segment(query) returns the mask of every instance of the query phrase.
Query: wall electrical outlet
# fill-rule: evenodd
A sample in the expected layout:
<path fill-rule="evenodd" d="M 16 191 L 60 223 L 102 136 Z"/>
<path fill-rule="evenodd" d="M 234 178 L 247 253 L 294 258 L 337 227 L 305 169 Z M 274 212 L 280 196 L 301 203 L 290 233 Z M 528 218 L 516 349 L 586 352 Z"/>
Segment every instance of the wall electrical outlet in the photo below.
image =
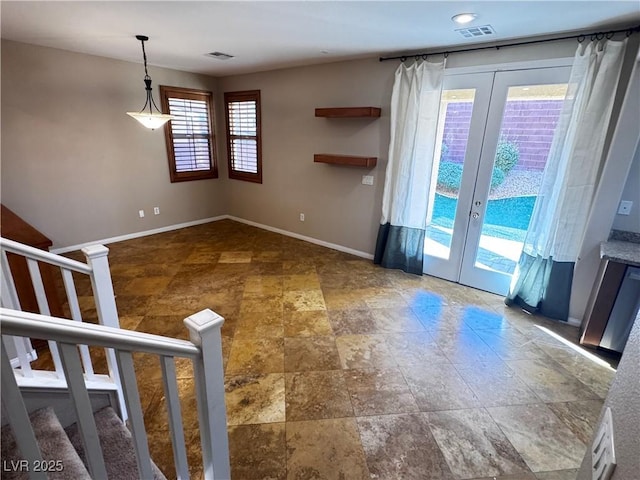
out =
<path fill-rule="evenodd" d="M 154 215 L 158 215 L 160 214 L 160 210 L 159 207 L 154 207 L 153 212 L 154 210 Z"/>
<path fill-rule="evenodd" d="M 362 178 L 362 184 L 365 185 L 373 185 L 374 181 L 374 176 L 370 175 L 364 175 Z"/>
<path fill-rule="evenodd" d="M 139 217 L 142 218 L 146 215 L 145 214 L 144 210 L 139 210 Z"/>
<path fill-rule="evenodd" d="M 305 215 L 304 213 L 300 213 L 299 218 L 301 222 L 304 222 L 305 220 Z"/>
<path fill-rule="evenodd" d="M 624 200 L 620 202 L 619 207 L 617 213 L 621 215 L 630 215 L 631 210 L 633 205 L 633 201 L 626 201 Z"/>

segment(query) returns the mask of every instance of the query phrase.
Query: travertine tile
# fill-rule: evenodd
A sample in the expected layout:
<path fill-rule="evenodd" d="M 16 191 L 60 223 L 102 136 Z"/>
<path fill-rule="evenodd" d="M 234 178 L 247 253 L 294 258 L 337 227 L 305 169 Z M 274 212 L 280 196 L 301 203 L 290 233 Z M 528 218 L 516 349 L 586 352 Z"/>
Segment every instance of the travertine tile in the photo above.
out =
<path fill-rule="evenodd" d="M 270 312 L 245 312 L 240 314 L 235 331 L 236 338 L 249 337 L 261 338 L 264 337 L 281 337 L 284 335 L 283 314 Z"/>
<path fill-rule="evenodd" d="M 452 472 L 459 478 L 472 478 L 484 475 L 493 476 L 511 474 L 526 474 L 530 472 L 524 461 L 508 440 L 489 414 L 483 409 L 465 409 L 426 413 L 430 428 Z"/>
<path fill-rule="evenodd" d="M 578 468 L 582 461 L 586 447 L 572 431 L 543 403 L 534 405 L 499 407 L 491 407 L 487 409 L 490 414 L 533 472 L 543 472 Z"/>
<path fill-rule="evenodd" d="M 328 371 L 286 373 L 286 421 L 311 420 L 327 418 L 352 417 L 353 411 L 342 370 Z"/>
<path fill-rule="evenodd" d="M 424 327 L 410 308 L 372 308 L 370 310 L 373 320 L 373 325 L 376 332 L 380 333 L 403 332 L 415 332 L 424 331 Z"/>
<path fill-rule="evenodd" d="M 538 360 L 519 360 L 509 362 L 509 366 L 514 370 L 521 380 L 525 383 L 535 392 L 538 397 L 545 402 L 556 402 L 571 401 L 587 399 L 595 399 L 599 397 L 591 390 L 554 361 L 545 362 Z"/>
<path fill-rule="evenodd" d="M 315 371 L 330 370 L 337 370 L 341 368 L 340 361 L 335 341 L 335 337 L 331 336 L 316 336 L 312 337 L 284 338 L 285 358 L 285 372 Z"/>
<path fill-rule="evenodd" d="M 397 365 L 393 354 L 386 343 L 384 335 L 348 335 L 336 337 L 336 342 L 343 370 L 344 369 L 381 368 L 396 367 Z"/>
<path fill-rule="evenodd" d="M 318 290 L 306 290 L 286 291 L 283 296 L 284 302 L 284 311 L 322 311 L 326 310 L 323 294 L 321 290 L 317 289 Z"/>
<path fill-rule="evenodd" d="M 243 296 L 244 298 L 257 297 L 262 297 L 270 295 L 281 295 L 283 291 L 283 284 L 282 277 L 278 276 L 250 275 L 245 279 Z"/>
<path fill-rule="evenodd" d="M 284 422 L 258 425 L 240 425 L 229 428 L 229 443 L 231 470 L 232 478 L 247 480 L 284 480 L 286 476 L 286 439 Z"/>
<path fill-rule="evenodd" d="M 228 220 L 224 220 L 109 245 L 112 277 L 122 326 L 186 339 L 183 318 L 208 308 L 226 318 L 222 330 L 223 361 L 227 368 L 227 407 L 229 426 L 233 478 L 372 478 L 465 478 L 469 475 L 500 480 L 566 480 L 575 477 L 577 460 L 582 458 L 592 422 L 615 372 L 576 352 L 578 329 L 503 306 L 503 298 L 428 276 L 419 276 L 382 268 L 360 258 Z M 153 457 L 170 479 L 174 476 L 158 356 L 135 354 L 134 361 Z M 203 478 L 191 361 L 176 358 L 176 370 L 185 418 L 185 433 L 192 478 Z M 444 418 L 457 408 L 467 409 L 456 417 L 440 446 L 426 426 L 427 416 Z M 511 442 L 541 471 L 494 475 L 507 469 Z M 90 284 L 85 277 L 77 282 L 80 305 L 86 321 L 98 322 Z M 494 425 L 486 428 L 485 416 L 472 417 L 480 406 L 490 406 L 510 442 L 493 442 Z M 107 373 L 104 349 L 91 348 L 97 373 Z M 51 363 L 50 353 L 39 353 L 38 365 Z M 470 466 L 465 462 L 477 455 L 484 457 Z M 287 369 L 305 371 L 285 374 L 285 338 Z M 455 447 L 465 440 L 471 438 L 469 447 Z M 549 333 L 554 331 L 570 343 L 561 341 Z M 592 395 L 586 397 L 578 379 Z M 456 428 L 464 430 L 465 435 L 454 436 Z M 542 415 L 525 409 L 542 408 Z M 437 412 L 414 413 L 419 408 Z M 82 253 L 68 256 L 84 260 Z"/>
<path fill-rule="evenodd" d="M 321 288 L 319 279 L 317 274 L 314 273 L 306 274 L 299 275 L 293 274 L 283 276 L 283 287 L 285 291 L 306 290 L 318 290 Z"/>
<path fill-rule="evenodd" d="M 418 412 L 419 408 L 401 372 L 397 367 L 387 369 L 347 370 L 344 375 L 354 411 L 356 416 Z"/>
<path fill-rule="evenodd" d="M 547 472 L 540 472 L 536 474 L 536 479 L 541 480 L 576 480 L 578 469 L 572 469 L 570 470 L 566 470 Z"/>
<path fill-rule="evenodd" d="M 284 374 L 276 373 L 275 374 L 228 376 L 225 380 L 225 386 L 227 413 L 227 425 L 233 425 L 285 422 L 285 383 Z"/>
<path fill-rule="evenodd" d="M 483 406 L 504 406 L 535 403 L 541 403 L 540 398 L 523 382 L 519 379 L 511 369 L 506 366 L 502 369 L 493 364 L 483 364 L 479 363 L 474 366 L 465 366 L 459 365 L 455 367 L 466 383 L 476 395 Z"/>
<path fill-rule="evenodd" d="M 417 365 L 432 365 L 444 363 L 446 364 L 450 363 L 447 358 L 434 341 L 429 333 L 424 331 L 402 333 L 386 334 L 386 343 L 394 358 L 397 364 L 402 366 Z"/>
<path fill-rule="evenodd" d="M 577 437 L 581 441 L 587 445 L 591 442 L 604 401 L 600 400 L 585 400 L 583 401 L 557 403 L 546 404 L 556 415 Z"/>
<path fill-rule="evenodd" d="M 452 474 L 442 453 L 428 427 L 426 419 L 420 414 L 406 414 L 400 415 L 368 416 L 357 420 L 368 467 L 372 478 L 419 480 L 444 480 L 457 478 Z"/>
<path fill-rule="evenodd" d="M 336 479 L 365 480 L 370 478 L 355 419 L 351 418 L 342 418 L 308 421 L 288 422 L 286 430 L 287 452 L 287 478 L 291 480 L 308 479 Z"/>
<path fill-rule="evenodd" d="M 287 337 L 303 337 L 314 336 L 331 335 L 334 333 L 332 328 L 326 311 L 323 310 L 319 311 L 310 311 L 284 312 L 284 335 Z"/>
<path fill-rule="evenodd" d="M 432 369 L 417 365 L 401 367 L 402 372 L 421 411 L 435 411 L 477 407 L 481 405 L 480 401 L 451 364 L 439 364 L 436 368 Z"/>
<path fill-rule="evenodd" d="M 248 337 L 246 338 L 234 338 L 231 349 L 226 371 L 228 374 L 251 373 L 280 373 L 284 372 L 284 342 L 283 338 L 256 338 Z"/>
<path fill-rule="evenodd" d="M 221 253 L 218 262 L 221 263 L 247 263 L 251 262 L 252 256 L 252 252 L 248 251 L 227 251 Z"/>
<path fill-rule="evenodd" d="M 329 310 L 328 316 L 335 335 L 351 335 L 376 333 L 376 326 L 370 309 L 346 309 L 344 310 Z"/>

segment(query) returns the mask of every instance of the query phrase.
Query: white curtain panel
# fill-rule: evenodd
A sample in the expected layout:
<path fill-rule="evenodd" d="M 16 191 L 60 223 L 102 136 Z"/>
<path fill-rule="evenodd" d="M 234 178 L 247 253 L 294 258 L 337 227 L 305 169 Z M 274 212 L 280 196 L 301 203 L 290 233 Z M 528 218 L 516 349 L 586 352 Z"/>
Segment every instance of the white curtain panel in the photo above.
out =
<path fill-rule="evenodd" d="M 613 41 L 607 40 L 580 44 L 575 55 L 566 98 L 551 147 L 541 187 L 524 244 L 524 253 L 546 259 L 552 258 L 556 262 L 575 262 L 579 253 L 603 160 L 604 147 L 627 41 Z"/>
<path fill-rule="evenodd" d="M 381 224 L 422 229 L 426 228 L 427 207 L 434 155 L 436 151 L 436 133 L 445 65 L 444 61 L 440 63 L 433 63 L 424 61 L 407 66 L 401 64 L 396 71 L 391 103 L 391 135 L 383 198 Z M 441 148 L 438 144 L 438 155 Z"/>

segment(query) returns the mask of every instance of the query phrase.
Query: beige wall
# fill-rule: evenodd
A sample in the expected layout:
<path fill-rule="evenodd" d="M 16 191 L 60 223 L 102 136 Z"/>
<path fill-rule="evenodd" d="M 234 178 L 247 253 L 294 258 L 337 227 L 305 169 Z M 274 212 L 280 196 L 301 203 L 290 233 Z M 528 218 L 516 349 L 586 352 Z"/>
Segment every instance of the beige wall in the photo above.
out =
<path fill-rule="evenodd" d="M 373 252 L 381 211 L 381 202 L 389 136 L 389 107 L 394 70 L 398 67 L 394 62 L 380 63 L 376 58 L 363 60 L 281 70 L 255 74 L 220 78 L 219 92 L 256 89 L 261 90 L 263 163 L 263 185 L 231 180 L 229 187 L 229 214 L 242 218 L 369 253 Z M 316 118 L 313 111 L 317 107 L 339 107 L 344 106 L 382 106 L 382 116 L 378 119 L 338 119 Z M 313 153 L 355 154 L 378 157 L 378 165 L 372 169 L 313 163 Z M 375 176 L 374 186 L 362 185 L 362 177 L 366 174 Z M 300 222 L 299 213 L 305 213 L 305 222 Z"/>
<path fill-rule="evenodd" d="M 374 250 L 381 213 L 382 194 L 388 149 L 390 104 L 394 75 L 398 61 L 379 62 L 377 58 L 359 60 L 219 78 L 219 101 L 225 91 L 261 89 L 263 140 L 263 185 L 233 180 L 229 183 L 229 214 L 253 221 L 372 254 Z M 446 68 L 474 68 L 482 65 L 573 57 L 576 47 L 574 41 L 558 44 L 451 55 Z M 383 108 L 380 119 L 330 119 L 313 117 L 315 107 L 338 107 L 343 106 L 377 106 Z M 330 153 L 378 156 L 378 164 L 373 170 L 313 163 L 313 153 Z M 375 176 L 374 187 L 361 185 L 364 174 Z M 299 220 L 299 213 L 305 213 L 305 223 Z M 226 157 L 226 148 L 221 141 L 221 150 Z"/>
<path fill-rule="evenodd" d="M 615 229 L 640 233 L 640 144 L 636 149 L 634 159 L 629 172 L 626 184 L 622 193 L 622 200 L 628 200 L 634 202 L 630 214 L 631 215 L 616 215 L 613 225 L 614 230 Z"/>
<path fill-rule="evenodd" d="M 4 204 L 52 239 L 56 248 L 207 218 L 227 213 L 224 170 L 220 179 L 170 184 L 163 129 L 150 132 L 126 115 L 124 111 L 139 110 L 144 102 L 143 65 L 2 40 L 2 94 L 1 199 Z M 160 84 L 216 90 L 216 78 L 165 69 L 150 67 L 156 102 Z M 154 206 L 160 206 L 161 215 L 155 217 L 152 212 Z M 138 209 L 145 209 L 145 219 L 138 218 Z"/>
<path fill-rule="evenodd" d="M 612 414 L 614 443 L 617 465 L 610 480 L 627 480 L 639 478 L 640 464 L 640 379 L 639 371 L 640 361 L 640 315 L 638 315 L 633 326 L 616 373 L 603 407 L 601 418 L 605 408 L 611 408 Z M 591 449 L 588 447 L 576 480 L 591 480 Z M 597 431 L 598 426 L 594 430 L 594 436 Z"/>

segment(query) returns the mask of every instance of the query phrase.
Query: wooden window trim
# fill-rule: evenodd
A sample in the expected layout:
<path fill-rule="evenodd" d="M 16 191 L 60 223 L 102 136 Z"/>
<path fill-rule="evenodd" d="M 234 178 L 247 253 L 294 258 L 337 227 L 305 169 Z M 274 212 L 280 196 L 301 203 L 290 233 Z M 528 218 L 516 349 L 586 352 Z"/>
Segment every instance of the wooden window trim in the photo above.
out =
<path fill-rule="evenodd" d="M 228 175 L 230 179 L 240 180 L 258 183 L 262 184 L 262 159 L 261 136 L 261 107 L 260 90 L 251 90 L 247 91 L 224 92 L 225 113 L 227 146 Z M 255 101 L 256 105 L 256 136 L 251 136 L 231 135 L 229 121 L 229 104 L 233 102 L 241 102 L 243 101 Z M 257 173 L 241 172 L 234 169 L 232 165 L 232 139 L 239 138 L 256 139 L 256 155 Z"/>
<path fill-rule="evenodd" d="M 205 179 L 218 178 L 218 173 L 215 136 L 215 129 L 213 103 L 213 94 L 209 91 L 187 88 L 160 85 L 160 91 L 163 113 L 169 113 L 169 98 L 177 98 L 189 100 L 205 101 L 207 105 L 209 121 L 209 132 L 208 141 L 209 147 L 210 167 L 208 170 L 196 171 L 178 172 L 176 166 L 173 132 L 170 121 L 165 124 L 165 138 L 171 183 Z"/>

